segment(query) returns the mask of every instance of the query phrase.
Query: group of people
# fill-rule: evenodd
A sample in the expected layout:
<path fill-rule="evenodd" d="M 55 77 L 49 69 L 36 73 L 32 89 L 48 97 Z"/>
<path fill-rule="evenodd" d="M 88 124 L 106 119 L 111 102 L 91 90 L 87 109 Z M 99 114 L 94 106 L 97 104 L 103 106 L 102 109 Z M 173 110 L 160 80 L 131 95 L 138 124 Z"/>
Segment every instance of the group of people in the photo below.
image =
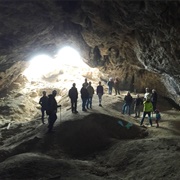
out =
<path fill-rule="evenodd" d="M 124 98 L 124 103 L 122 107 L 122 114 L 126 113 L 125 112 L 130 115 L 131 113 L 131 106 L 134 102 L 134 108 L 135 118 L 140 117 L 141 107 L 142 104 L 143 106 L 143 115 L 140 123 L 141 127 L 147 114 L 148 116 L 149 122 L 152 127 L 152 122 L 151 113 L 155 113 L 156 115 L 156 122 L 157 126 L 155 127 L 159 127 L 159 121 L 161 118 L 160 112 L 159 111 L 156 106 L 158 97 L 157 93 L 155 89 L 152 90 L 152 93 L 149 92 L 149 88 L 146 88 L 145 91 L 146 91 L 143 98 L 140 97 L 138 93 L 133 101 L 133 99 L 129 91 L 126 96 Z"/>
<path fill-rule="evenodd" d="M 108 87 L 108 91 L 109 95 L 111 95 L 114 87 L 115 93 L 116 96 L 117 94 L 120 95 L 120 82 L 118 77 L 114 78 L 116 79 L 110 78 L 109 77 L 109 81 L 107 83 Z"/>
<path fill-rule="evenodd" d="M 136 118 L 140 117 L 140 115 L 142 104 L 143 106 L 143 115 L 141 120 L 140 125 L 143 125 L 144 120 L 147 114 L 148 116 L 149 122 L 152 127 L 152 122 L 151 113 L 155 113 L 156 115 L 156 122 L 157 126 L 155 127 L 159 127 L 159 121 L 161 118 L 161 116 L 159 111 L 156 107 L 158 95 L 155 89 L 152 90 L 152 93 L 149 92 L 149 88 L 146 88 L 146 91 L 143 98 L 140 97 L 138 93 L 136 96 L 137 97 L 133 99 L 129 91 L 127 94 L 124 98 L 124 103 L 122 107 L 122 114 L 128 113 L 130 116 L 131 112 L 132 104 L 134 105 L 134 109 L 135 117 Z M 60 107 L 61 109 L 61 105 L 58 105 L 56 100 L 55 98 L 57 94 L 57 90 L 52 90 L 52 94 L 46 95 L 46 91 L 43 91 L 43 96 L 40 98 L 39 103 L 41 106 L 41 112 L 42 114 L 41 119 L 43 124 L 45 124 L 44 120 L 45 114 L 45 112 L 48 116 L 48 132 L 52 132 L 53 126 L 57 118 L 57 108 Z M 91 84 L 91 82 L 88 82 L 86 77 L 84 84 L 83 82 L 82 87 L 80 91 L 82 103 L 82 111 L 87 111 L 87 109 L 92 109 L 92 102 L 95 91 Z M 72 113 L 78 113 L 77 109 L 78 91 L 74 82 L 69 90 L 68 95 L 71 101 L 71 109 Z M 96 89 L 96 94 L 98 95 L 99 105 L 100 106 L 102 106 L 102 97 L 104 93 L 104 89 L 102 85 L 100 80 L 99 83 Z M 112 95 L 112 89 L 108 89 L 108 93 Z M 117 93 L 120 94 L 119 90 L 117 90 Z"/>
<path fill-rule="evenodd" d="M 46 91 L 43 91 L 42 94 L 43 94 L 39 101 L 39 103 L 41 106 L 41 116 L 42 124 L 45 124 L 44 120 L 45 116 L 45 112 L 48 116 L 48 133 L 53 132 L 53 126 L 57 118 L 56 112 L 57 114 L 57 108 L 60 107 L 61 109 L 61 105 L 58 105 L 56 100 L 55 97 L 57 95 L 57 91 L 53 89 L 52 94 L 46 95 Z M 94 88 L 92 87 L 91 82 L 87 82 L 87 79 L 85 79 L 85 81 L 82 85 L 82 87 L 80 91 L 82 102 L 82 111 L 87 111 L 87 109 L 92 109 L 92 102 L 93 96 L 95 92 Z M 75 83 L 73 83 L 71 88 L 68 93 L 68 95 L 71 101 L 71 109 L 72 113 L 78 113 L 77 109 L 78 91 Z M 102 97 L 104 93 L 104 89 L 100 81 L 96 89 L 96 92 L 98 96 L 99 102 L 99 106 L 102 106 Z"/>
<path fill-rule="evenodd" d="M 80 91 L 82 102 L 82 111 L 87 111 L 87 109 L 92 109 L 92 102 L 93 96 L 95 92 L 94 88 L 92 87 L 91 82 L 89 82 L 88 83 L 87 78 L 85 78 L 85 82 L 82 85 L 82 87 Z M 71 101 L 71 109 L 72 113 L 78 113 L 77 108 L 78 91 L 75 83 L 73 83 L 72 88 L 69 90 L 68 95 Z M 102 97 L 104 93 L 104 89 L 100 81 L 99 84 L 97 87 L 96 92 L 98 96 L 99 100 L 99 106 L 102 106 L 101 101 L 102 103 Z"/>

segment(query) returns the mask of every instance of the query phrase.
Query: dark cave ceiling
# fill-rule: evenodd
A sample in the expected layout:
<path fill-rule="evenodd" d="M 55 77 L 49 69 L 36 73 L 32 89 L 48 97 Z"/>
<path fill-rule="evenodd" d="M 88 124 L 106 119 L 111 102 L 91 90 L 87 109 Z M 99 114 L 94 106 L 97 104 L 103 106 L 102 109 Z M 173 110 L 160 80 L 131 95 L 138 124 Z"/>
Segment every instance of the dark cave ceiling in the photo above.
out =
<path fill-rule="evenodd" d="M 146 87 L 154 88 L 164 96 L 171 98 L 178 104 L 180 103 L 180 75 L 179 71 L 180 63 L 180 48 L 179 44 L 180 38 L 180 1 L 162 1 L 144 0 L 138 1 L 112 0 L 75 0 L 71 1 L 51 0 L 1 0 L 0 7 L 0 89 L 7 88 L 19 75 L 25 66 L 25 62 L 34 54 L 41 52 L 47 52 L 51 55 L 54 56 L 59 48 L 68 45 L 73 47 L 79 51 L 85 62 L 93 67 L 97 67 L 102 71 L 106 71 L 109 75 L 118 76 L 121 80 L 124 89 L 136 89 L 141 91 Z"/>

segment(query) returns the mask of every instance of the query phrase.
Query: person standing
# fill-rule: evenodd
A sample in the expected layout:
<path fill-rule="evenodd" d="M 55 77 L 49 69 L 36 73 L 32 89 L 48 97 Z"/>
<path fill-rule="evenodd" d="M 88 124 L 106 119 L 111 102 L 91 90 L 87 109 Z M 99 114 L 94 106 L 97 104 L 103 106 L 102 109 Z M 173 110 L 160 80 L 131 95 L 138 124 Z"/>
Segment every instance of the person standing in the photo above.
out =
<path fill-rule="evenodd" d="M 160 127 L 159 126 L 159 122 L 161 119 L 161 115 L 158 109 L 155 110 L 156 116 L 156 124 L 157 124 L 156 128 Z"/>
<path fill-rule="evenodd" d="M 48 95 L 48 101 L 47 114 L 49 115 L 48 122 L 49 123 L 48 128 L 48 133 L 51 133 L 53 128 L 53 126 L 57 118 L 56 112 L 57 114 L 57 108 L 60 107 L 61 107 L 61 105 L 57 105 L 57 100 L 56 102 L 55 96 L 57 95 L 57 91 L 55 89 L 54 91 L 53 89 L 52 94 Z"/>
<path fill-rule="evenodd" d="M 152 91 L 151 100 L 153 106 L 153 110 L 155 113 L 157 101 L 158 96 L 156 90 L 154 88 Z"/>
<path fill-rule="evenodd" d="M 92 100 L 94 92 L 94 88 L 91 86 L 91 82 L 90 81 L 88 87 L 87 85 L 88 94 L 89 94 L 86 107 L 87 107 L 88 110 L 89 108 L 89 106 L 91 110 L 92 108 Z"/>
<path fill-rule="evenodd" d="M 128 113 L 130 115 L 131 110 L 131 106 L 133 99 L 129 91 L 128 91 L 126 96 L 124 98 L 125 103 L 123 105 L 122 110 L 122 114 L 124 114 L 126 110 L 127 115 Z"/>
<path fill-rule="evenodd" d="M 143 102 L 143 107 L 144 105 L 143 110 L 143 116 L 140 123 L 141 127 L 143 125 L 144 119 L 147 113 L 149 121 L 149 122 L 152 127 L 151 111 L 152 112 L 153 111 L 153 107 L 152 103 L 149 98 L 145 98 L 147 99 Z"/>
<path fill-rule="evenodd" d="M 45 113 L 47 109 L 48 97 L 46 95 L 46 91 L 44 91 L 41 93 L 44 95 L 40 98 L 39 103 L 41 106 L 41 111 L 42 117 L 41 115 L 42 124 L 45 124 L 44 119 Z"/>
<path fill-rule="evenodd" d="M 72 113 L 78 113 L 77 109 L 77 105 L 78 93 L 76 86 L 76 85 L 77 84 L 73 83 L 72 87 L 69 91 L 68 95 L 71 100 L 71 107 Z"/>
<path fill-rule="evenodd" d="M 119 85 L 120 87 L 120 82 L 118 78 L 116 78 L 114 82 L 115 95 L 118 95 L 116 94 L 120 95 L 120 89 Z"/>
<path fill-rule="evenodd" d="M 141 106 L 143 102 L 141 98 L 140 99 L 139 94 L 137 94 L 135 99 L 134 100 L 134 108 L 135 118 L 138 117 L 140 117 L 140 112 Z"/>
<path fill-rule="evenodd" d="M 87 78 L 85 78 L 85 80 L 83 84 L 85 87 L 86 89 L 88 85 L 89 85 L 87 81 Z"/>
<path fill-rule="evenodd" d="M 96 92 L 98 96 L 99 102 L 99 106 L 102 106 L 101 101 L 102 103 L 102 97 L 104 93 L 104 89 L 102 85 L 101 86 L 101 81 L 99 81 L 99 85 L 97 87 Z"/>
<path fill-rule="evenodd" d="M 112 90 L 114 86 L 114 83 L 113 78 L 109 78 L 109 81 L 107 82 L 108 88 L 108 94 L 111 95 L 112 94 Z"/>
<path fill-rule="evenodd" d="M 83 82 L 83 85 L 80 91 L 81 92 L 82 106 L 82 111 L 87 111 L 86 107 L 85 109 L 87 102 L 89 96 L 88 91 L 85 84 Z"/>
<path fill-rule="evenodd" d="M 148 100 L 151 96 L 150 91 L 149 93 L 149 88 L 145 88 L 144 100 L 146 100 L 148 97 Z"/>

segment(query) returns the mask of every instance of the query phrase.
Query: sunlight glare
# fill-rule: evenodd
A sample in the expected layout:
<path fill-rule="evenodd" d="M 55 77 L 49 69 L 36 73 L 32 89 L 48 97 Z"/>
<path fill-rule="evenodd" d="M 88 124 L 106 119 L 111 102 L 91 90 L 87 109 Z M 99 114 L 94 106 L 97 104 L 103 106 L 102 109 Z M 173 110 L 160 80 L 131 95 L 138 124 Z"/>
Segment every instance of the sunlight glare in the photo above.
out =
<path fill-rule="evenodd" d="M 76 50 L 72 48 L 67 46 L 67 47 L 62 48 L 58 53 L 57 56 L 58 63 L 60 66 L 64 65 L 76 67 L 86 67 L 84 66 L 88 67 L 87 66 L 82 60 L 79 54 Z"/>
<path fill-rule="evenodd" d="M 50 72 L 54 70 L 53 63 L 53 59 L 46 55 L 39 55 L 35 57 L 30 61 L 30 65 L 29 66 L 23 73 L 27 78 L 32 80 L 35 79 L 40 78 L 45 74 Z"/>

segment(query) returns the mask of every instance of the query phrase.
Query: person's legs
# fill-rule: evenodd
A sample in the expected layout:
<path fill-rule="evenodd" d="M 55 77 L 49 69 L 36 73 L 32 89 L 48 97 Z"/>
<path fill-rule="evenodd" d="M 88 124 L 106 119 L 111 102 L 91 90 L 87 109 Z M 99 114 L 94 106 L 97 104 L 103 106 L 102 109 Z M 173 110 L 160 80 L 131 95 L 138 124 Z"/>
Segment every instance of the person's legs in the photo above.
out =
<path fill-rule="evenodd" d="M 131 113 L 131 105 L 129 103 L 127 106 L 127 114 L 130 115 Z"/>
<path fill-rule="evenodd" d="M 140 125 L 142 125 L 145 117 L 146 116 L 146 112 L 143 112 L 143 116 L 141 120 Z"/>
<path fill-rule="evenodd" d="M 157 119 L 156 121 L 157 127 L 156 125 L 157 129 L 159 127 L 159 123 Z"/>
<path fill-rule="evenodd" d="M 49 116 L 49 120 L 48 118 L 49 122 L 48 128 L 49 128 L 48 132 L 52 132 L 53 126 L 57 118 L 57 117 L 56 113 L 51 114 Z"/>
<path fill-rule="evenodd" d="M 74 100 L 74 109 L 75 113 L 79 112 L 77 110 L 77 100 Z"/>
<path fill-rule="evenodd" d="M 137 106 L 135 104 L 134 109 L 135 117 L 139 116 L 138 115 L 137 110 Z"/>
<path fill-rule="evenodd" d="M 151 112 L 147 112 L 150 125 L 152 126 L 152 125 Z"/>
<path fill-rule="evenodd" d="M 99 101 L 99 106 L 101 106 L 102 98 L 102 94 L 99 93 L 98 95 Z"/>
<path fill-rule="evenodd" d="M 115 95 L 117 95 L 117 88 L 115 88 Z"/>
<path fill-rule="evenodd" d="M 137 113 L 137 117 L 140 117 L 140 105 L 136 107 L 138 108 L 136 109 Z"/>
<path fill-rule="evenodd" d="M 153 108 L 154 113 L 156 109 L 156 102 L 152 102 Z"/>
<path fill-rule="evenodd" d="M 86 107 L 85 109 L 87 99 L 86 98 L 82 98 L 82 111 L 86 111 Z"/>
<path fill-rule="evenodd" d="M 42 114 L 41 118 L 43 125 L 44 123 L 44 121 L 45 109 L 41 108 L 41 112 Z"/>
<path fill-rule="evenodd" d="M 113 87 L 109 86 L 109 93 L 111 96 L 112 92 L 112 88 Z"/>
<path fill-rule="evenodd" d="M 127 105 L 125 102 L 122 107 L 122 114 L 124 114 L 126 109 Z"/>
<path fill-rule="evenodd" d="M 89 103 L 91 109 L 92 107 L 92 97 L 89 97 Z"/>
<path fill-rule="evenodd" d="M 72 98 L 71 100 L 71 108 L 72 114 L 74 111 L 74 102 Z"/>
<path fill-rule="evenodd" d="M 86 103 L 86 108 L 89 109 L 90 103 L 90 97 L 88 97 Z"/>

